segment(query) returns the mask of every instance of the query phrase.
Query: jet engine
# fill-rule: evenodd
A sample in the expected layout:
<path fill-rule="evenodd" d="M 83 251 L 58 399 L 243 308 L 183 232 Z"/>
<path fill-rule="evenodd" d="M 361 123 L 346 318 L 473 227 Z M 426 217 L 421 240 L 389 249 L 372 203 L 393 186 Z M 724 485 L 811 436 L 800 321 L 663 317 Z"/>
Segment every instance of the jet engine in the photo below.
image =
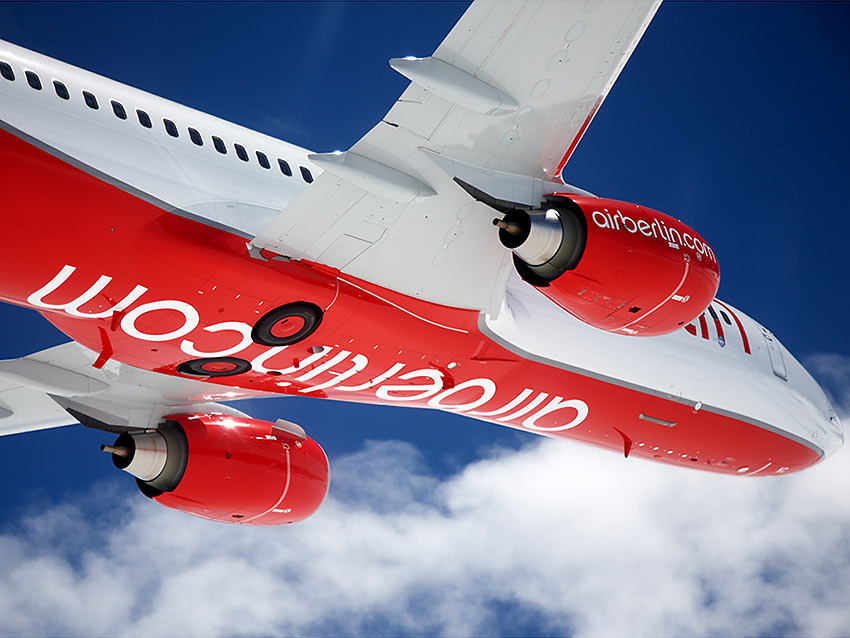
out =
<path fill-rule="evenodd" d="M 567 311 L 588 324 L 617 334 L 650 336 L 669 333 L 698 316 L 714 298 L 719 284 L 719 269 L 716 256 L 705 240 L 683 223 L 657 211 L 634 204 L 586 196 L 554 194 L 545 197 L 542 209 L 531 210 L 516 208 L 507 211 L 504 218 L 495 220 L 502 244 L 513 251 L 515 265 L 522 278 Z"/>
<path fill-rule="evenodd" d="M 280 525 L 301 521 L 316 511 L 326 495 L 329 483 L 329 467 L 325 453 L 315 441 L 307 437 L 300 426 L 281 420 L 271 422 L 217 414 L 170 415 L 157 430 L 121 434 L 112 446 L 102 446 L 103 450 L 111 453 L 115 466 L 135 476 L 140 489 L 146 496 L 168 507 L 204 518 L 224 522 L 258 525 Z"/>

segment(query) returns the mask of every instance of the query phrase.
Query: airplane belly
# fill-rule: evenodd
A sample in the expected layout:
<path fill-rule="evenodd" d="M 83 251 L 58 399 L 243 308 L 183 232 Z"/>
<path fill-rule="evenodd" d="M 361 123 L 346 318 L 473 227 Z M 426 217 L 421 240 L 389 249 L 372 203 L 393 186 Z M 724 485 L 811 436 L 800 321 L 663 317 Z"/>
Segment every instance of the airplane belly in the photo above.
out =
<path fill-rule="evenodd" d="M 110 359 L 167 375 L 192 378 L 214 359 L 215 383 L 253 391 L 438 409 L 544 435 L 577 440 L 641 458 L 723 473 L 764 475 L 798 471 L 818 461 L 828 446 L 813 442 L 780 412 L 764 421 L 757 410 L 735 412 L 722 401 L 693 401 L 690 386 L 711 397 L 712 379 L 701 367 L 695 380 L 682 371 L 694 363 L 683 357 L 682 335 L 619 342 L 644 344 L 621 354 L 609 347 L 616 341 L 588 342 L 574 323 L 561 323 L 555 358 L 522 347 L 524 325 L 535 338 L 546 334 L 547 314 L 533 313 L 523 320 L 505 324 L 520 314 L 520 303 L 492 324 L 479 312 L 440 306 L 393 292 L 314 263 L 291 260 L 267 252 L 252 257 L 240 236 L 179 216 L 113 184 L 103 181 L 7 132 L 0 132 L 0 169 L 9 180 L 1 201 L 7 212 L 0 261 L 0 299 L 38 310 L 61 330 L 99 355 L 91 364 L 101 367 Z M 272 309 L 295 302 L 313 304 L 325 313 L 322 322 L 308 338 L 289 345 L 269 346 L 252 339 L 252 327 Z M 583 367 L 584 350 L 596 342 L 599 364 Z"/>
<path fill-rule="evenodd" d="M 838 419 L 823 391 L 800 363 L 777 341 L 772 347 L 783 350 L 788 372 L 781 377 L 775 373 L 775 351 L 772 360 L 767 344 L 761 341 L 762 326 L 740 311 L 720 302 L 713 302 L 736 329 L 719 332 L 707 323 L 704 333 L 682 329 L 668 335 L 640 339 L 607 333 L 593 328 L 576 319 L 516 277 L 510 281 L 504 307 L 497 317 L 488 317 L 481 328 L 507 347 L 527 357 L 591 375 L 669 399 L 678 405 L 713 409 L 764 424 L 771 424 L 802 439 L 818 441 L 817 448 L 831 452 L 841 447 L 842 435 Z M 682 410 L 668 404 L 666 421 L 676 421 L 675 415 Z"/>

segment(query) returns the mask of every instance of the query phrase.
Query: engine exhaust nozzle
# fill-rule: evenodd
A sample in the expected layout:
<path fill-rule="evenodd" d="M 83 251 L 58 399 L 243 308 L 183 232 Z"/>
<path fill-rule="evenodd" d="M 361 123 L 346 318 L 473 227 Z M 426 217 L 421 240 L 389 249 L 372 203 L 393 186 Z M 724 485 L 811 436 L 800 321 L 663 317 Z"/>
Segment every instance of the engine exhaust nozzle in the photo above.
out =
<path fill-rule="evenodd" d="M 544 209 L 528 210 L 517 208 L 508 211 L 502 219 L 496 219 L 492 222 L 499 230 L 499 238 L 502 245 L 514 252 L 515 259 L 522 263 L 518 267 L 523 278 L 535 285 L 545 285 L 567 270 L 575 267 L 583 252 L 585 235 L 582 225 L 574 212 L 565 208 L 548 207 Z"/>
<path fill-rule="evenodd" d="M 181 480 L 187 464 L 188 452 L 186 436 L 181 426 L 175 422 L 167 421 L 157 429 L 140 432 L 127 432 L 120 434 L 112 445 L 101 445 L 100 449 L 111 454 L 113 463 L 117 468 L 123 470 L 136 477 L 140 486 L 145 485 L 142 489 L 166 491 L 173 490 Z"/>
<path fill-rule="evenodd" d="M 164 469 L 168 453 L 168 448 L 165 438 L 158 432 L 137 433 L 131 434 L 127 433 L 121 434 L 112 446 L 102 445 L 100 449 L 111 453 L 114 465 L 143 481 L 149 481 L 155 479 Z"/>

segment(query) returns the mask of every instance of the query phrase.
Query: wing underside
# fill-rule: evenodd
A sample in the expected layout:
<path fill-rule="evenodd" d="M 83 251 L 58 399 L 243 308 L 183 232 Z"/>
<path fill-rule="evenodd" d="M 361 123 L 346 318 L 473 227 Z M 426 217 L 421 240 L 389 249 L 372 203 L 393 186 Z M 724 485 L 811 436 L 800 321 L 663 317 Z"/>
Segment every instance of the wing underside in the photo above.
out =
<path fill-rule="evenodd" d="M 216 402 L 258 396 L 262 394 L 229 386 L 221 386 L 210 382 L 176 377 L 143 370 L 111 360 L 99 369 L 92 367 L 99 355 L 72 341 L 19 359 L 0 361 L 0 436 L 72 424 L 78 422 L 102 429 L 117 431 L 156 428 L 164 415 L 191 412 L 210 412 L 245 416 L 241 412 Z"/>
<path fill-rule="evenodd" d="M 393 66 L 414 79 L 383 119 L 343 156 L 313 156 L 327 170 L 257 235 L 253 245 L 292 257 L 319 262 L 386 287 L 444 305 L 492 311 L 499 306 L 510 267 L 508 255 L 496 240 L 491 226 L 492 210 L 469 197 L 453 180 L 461 168 L 478 183 L 504 189 L 504 198 L 533 205 L 540 193 L 558 188 L 561 170 L 634 49 L 658 7 L 660 2 L 474 2 L 428 60 L 393 60 Z"/>
<path fill-rule="evenodd" d="M 327 169 L 271 221 L 253 240 L 253 245 L 295 258 L 315 261 L 401 293 L 443 305 L 497 312 L 512 268 L 510 253 L 501 246 L 492 227 L 493 210 L 459 187 L 456 178 L 499 199 L 535 205 L 543 193 L 566 189 L 559 177 L 562 168 L 655 13 L 659 2 L 587 2 L 474 2 L 429 59 L 393 61 L 394 68 L 414 79 L 382 120 L 342 156 L 316 156 L 316 162 Z M 72 414 L 97 415 L 95 419 L 118 428 L 154 427 L 164 414 L 185 409 L 228 411 L 216 401 L 239 398 L 233 388 L 142 371 L 110 361 L 101 370 L 91 367 L 97 355 L 76 344 L 65 344 L 19 360 L 0 362 L 0 435 L 73 423 Z"/>

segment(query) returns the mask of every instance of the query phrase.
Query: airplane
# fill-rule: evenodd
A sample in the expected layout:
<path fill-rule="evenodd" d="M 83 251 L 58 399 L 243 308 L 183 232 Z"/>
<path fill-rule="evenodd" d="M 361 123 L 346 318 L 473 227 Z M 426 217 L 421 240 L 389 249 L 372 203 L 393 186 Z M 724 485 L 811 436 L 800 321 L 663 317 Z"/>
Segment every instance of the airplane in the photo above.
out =
<path fill-rule="evenodd" d="M 0 125 L 4 220 L 0 300 L 39 311 L 74 342 L 0 364 L 0 433 L 9 434 L 78 423 L 118 436 L 106 449 L 116 466 L 133 474 L 142 493 L 164 505 L 210 520 L 272 526 L 302 520 L 319 508 L 329 486 L 329 466 L 322 448 L 295 423 L 260 421 L 219 402 L 274 394 L 436 409 L 551 437 L 580 441 L 629 456 L 714 472 L 745 476 L 780 475 L 809 468 L 843 444 L 839 419 L 818 384 L 767 328 L 715 296 L 720 281 L 717 255 L 699 234 L 671 215 L 598 196 L 560 180 L 563 169 L 658 8 L 658 3 L 473 3 L 430 58 L 396 58 L 389 63 L 411 83 L 377 125 L 344 153 L 314 153 L 7 43 L 0 43 Z"/>

